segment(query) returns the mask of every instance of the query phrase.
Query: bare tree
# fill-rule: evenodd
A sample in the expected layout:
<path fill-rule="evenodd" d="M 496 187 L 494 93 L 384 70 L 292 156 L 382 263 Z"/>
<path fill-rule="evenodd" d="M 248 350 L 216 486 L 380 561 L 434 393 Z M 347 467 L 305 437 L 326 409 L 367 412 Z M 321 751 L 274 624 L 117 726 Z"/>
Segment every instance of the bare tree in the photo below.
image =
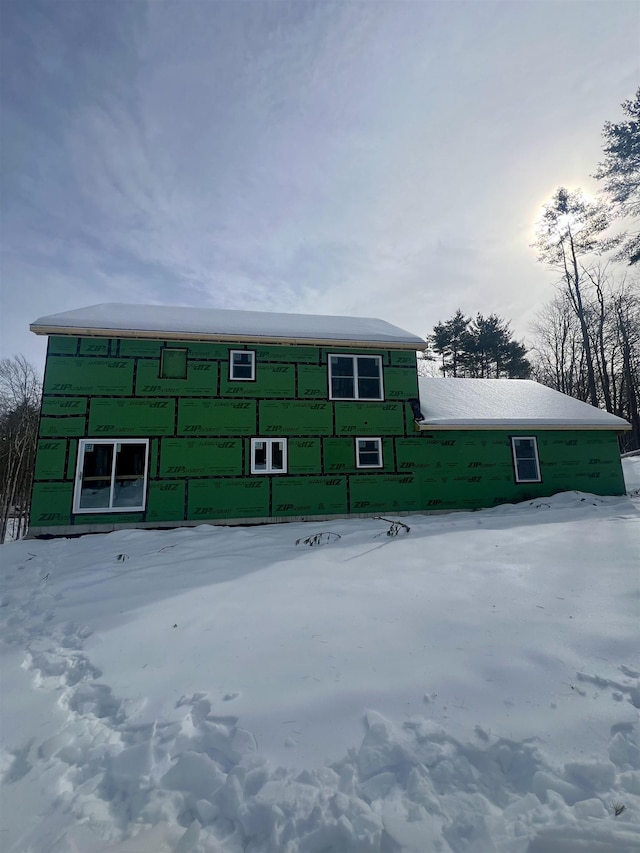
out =
<path fill-rule="evenodd" d="M 640 449 L 640 288 L 637 281 L 630 286 L 622 288 L 612 299 L 615 313 L 615 323 L 619 348 L 621 365 L 620 369 L 621 377 L 618 397 L 620 410 L 633 427 L 625 450 Z"/>
<path fill-rule="evenodd" d="M 572 306 L 566 294 L 560 291 L 553 300 L 543 307 L 532 326 L 534 337 L 534 344 L 531 350 L 533 365 L 533 375 L 536 380 L 563 393 L 581 400 L 586 400 L 588 396 L 586 386 L 584 364 L 584 351 L 582 345 L 582 335 Z"/>
<path fill-rule="evenodd" d="M 27 530 L 36 448 L 41 390 L 41 385 L 36 369 L 21 355 L 0 360 L 0 542 L 4 542 L 10 527 L 13 538 L 20 538 Z"/>
<path fill-rule="evenodd" d="M 582 269 L 581 297 L 582 315 L 593 357 L 592 366 L 596 398 L 608 411 L 630 421 L 633 430 L 623 438 L 624 449 L 640 448 L 640 290 L 637 280 L 626 276 L 615 278 L 608 266 L 596 264 Z M 540 382 L 579 399 L 592 401 L 588 364 L 585 355 L 583 329 L 574 304 L 562 287 L 555 298 L 543 308 L 533 326 L 534 342 L 532 349 L 534 377 Z"/>
<path fill-rule="evenodd" d="M 579 322 L 585 359 L 590 403 L 598 407 L 598 399 L 592 342 L 583 297 L 586 277 L 582 259 L 611 245 L 616 241 L 605 242 L 603 234 L 609 226 L 610 218 L 606 208 L 602 203 L 588 201 L 580 189 L 572 192 L 561 186 L 546 206 L 538 226 L 536 242 L 532 245 L 538 250 L 538 260 L 547 264 L 560 273 L 564 289 Z"/>
<path fill-rule="evenodd" d="M 439 375 L 439 370 L 436 364 L 436 357 L 429 344 L 426 349 L 417 354 L 417 368 L 418 376 L 423 377 L 435 377 Z"/>

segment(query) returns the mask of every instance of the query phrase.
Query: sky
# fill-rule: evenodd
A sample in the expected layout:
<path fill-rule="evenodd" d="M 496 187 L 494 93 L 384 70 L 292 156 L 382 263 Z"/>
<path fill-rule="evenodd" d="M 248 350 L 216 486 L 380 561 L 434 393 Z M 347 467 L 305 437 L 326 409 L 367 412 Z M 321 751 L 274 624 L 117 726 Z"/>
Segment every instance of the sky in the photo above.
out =
<path fill-rule="evenodd" d="M 467 314 L 496 312 L 511 322 L 515 335 L 528 340 L 536 311 L 553 296 L 554 275 L 539 264 L 530 246 L 541 207 L 559 185 L 595 192 L 599 185 L 590 177 L 601 156 L 603 123 L 621 118 L 620 102 L 633 96 L 640 80 L 640 1 L 432 2 L 272 0 L 137 0 L 113 2 L 1 0 L 1 168 L 0 355 L 21 353 L 41 367 L 46 343 L 29 332 L 28 324 L 40 316 L 103 302 L 126 302 L 379 317 L 423 336 L 460 308 Z"/>

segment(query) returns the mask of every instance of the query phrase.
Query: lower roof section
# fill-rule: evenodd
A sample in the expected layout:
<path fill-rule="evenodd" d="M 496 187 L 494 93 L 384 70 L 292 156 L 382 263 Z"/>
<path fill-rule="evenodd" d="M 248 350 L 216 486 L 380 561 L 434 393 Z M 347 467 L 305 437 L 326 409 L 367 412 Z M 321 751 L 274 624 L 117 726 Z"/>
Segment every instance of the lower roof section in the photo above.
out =
<path fill-rule="evenodd" d="M 571 429 L 628 431 L 632 426 L 623 419 L 530 380 L 503 379 L 431 378 L 419 378 L 421 417 L 415 420 L 420 430 L 454 429 L 459 430 L 497 429 L 532 430 L 567 430 Z"/>

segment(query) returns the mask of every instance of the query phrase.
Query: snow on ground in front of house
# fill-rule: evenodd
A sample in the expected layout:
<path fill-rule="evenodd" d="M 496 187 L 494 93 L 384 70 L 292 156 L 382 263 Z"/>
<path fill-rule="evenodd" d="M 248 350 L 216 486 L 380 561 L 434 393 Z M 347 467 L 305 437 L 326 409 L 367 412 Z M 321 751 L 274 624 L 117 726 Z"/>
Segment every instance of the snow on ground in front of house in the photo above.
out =
<path fill-rule="evenodd" d="M 412 531 L 387 537 L 388 524 L 372 519 L 241 528 L 202 527 L 169 531 L 128 531 L 70 539 L 17 542 L 2 546 L 2 716 L 0 770 L 3 774 L 0 844 L 6 853 L 190 853 L 438 853 L 630 853 L 640 848 L 639 628 L 640 503 L 637 497 L 604 498 L 570 493 L 479 512 L 405 518 Z M 640 457 L 623 460 L 630 492 L 639 487 Z M 342 537 L 323 545 L 294 544 L 297 539 L 330 532 Z"/>

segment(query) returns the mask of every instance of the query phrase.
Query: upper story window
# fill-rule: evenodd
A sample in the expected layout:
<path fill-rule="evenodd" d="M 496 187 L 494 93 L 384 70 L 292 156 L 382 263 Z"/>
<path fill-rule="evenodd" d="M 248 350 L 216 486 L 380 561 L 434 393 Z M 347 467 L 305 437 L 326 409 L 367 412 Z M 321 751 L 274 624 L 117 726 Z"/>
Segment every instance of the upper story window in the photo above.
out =
<path fill-rule="evenodd" d="M 383 400 L 382 361 L 381 356 L 339 355 L 329 355 L 329 377 L 330 399 L 361 400 Z"/>
<path fill-rule="evenodd" d="M 160 379 L 187 379 L 187 349 L 181 349 L 165 347 L 161 349 L 160 366 Z"/>
<path fill-rule="evenodd" d="M 536 437 L 528 437 L 512 437 L 511 441 L 516 483 L 530 483 L 541 482 L 541 477 Z"/>
<path fill-rule="evenodd" d="M 246 350 L 231 350 L 229 356 L 229 379 L 240 381 L 251 381 L 255 380 L 255 352 Z"/>
<path fill-rule="evenodd" d="M 148 439 L 96 440 L 89 439 L 81 439 L 79 445 L 73 508 L 73 513 L 87 513 L 140 511 L 145 509 L 149 443 Z"/>
<path fill-rule="evenodd" d="M 267 474 L 274 473 L 286 473 L 287 469 L 287 440 L 274 438 L 253 438 L 251 441 L 251 473 L 256 474 L 263 473 Z"/>

